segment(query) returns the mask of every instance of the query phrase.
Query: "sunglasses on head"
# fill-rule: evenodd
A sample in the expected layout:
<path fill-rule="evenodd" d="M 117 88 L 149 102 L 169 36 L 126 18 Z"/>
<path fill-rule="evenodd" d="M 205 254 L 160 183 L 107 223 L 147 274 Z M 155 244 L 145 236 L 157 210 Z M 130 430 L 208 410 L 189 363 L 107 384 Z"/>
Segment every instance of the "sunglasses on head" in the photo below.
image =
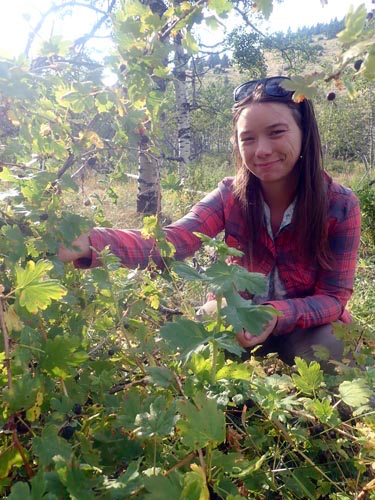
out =
<path fill-rule="evenodd" d="M 259 85 L 263 85 L 264 92 L 271 97 L 290 97 L 293 95 L 293 91 L 287 90 L 283 88 L 280 84 L 286 80 L 291 80 L 287 77 L 279 76 L 277 77 L 273 77 L 256 80 L 252 80 L 244 83 L 237 87 L 234 91 L 234 101 L 238 102 L 245 98 L 250 96 L 255 90 Z"/>

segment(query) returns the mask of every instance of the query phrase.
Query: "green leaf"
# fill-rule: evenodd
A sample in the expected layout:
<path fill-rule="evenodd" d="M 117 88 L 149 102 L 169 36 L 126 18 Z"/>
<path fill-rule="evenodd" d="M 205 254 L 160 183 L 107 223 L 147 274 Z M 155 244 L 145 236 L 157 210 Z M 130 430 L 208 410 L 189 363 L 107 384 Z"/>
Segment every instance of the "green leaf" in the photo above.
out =
<path fill-rule="evenodd" d="M 145 370 L 148 374 L 147 380 L 154 385 L 162 387 L 167 387 L 175 382 L 175 378 L 172 372 L 168 368 L 164 367 L 160 367 L 154 366 L 156 367 L 149 367 Z"/>
<path fill-rule="evenodd" d="M 192 267 L 183 262 L 177 261 L 172 262 L 172 270 L 182 278 L 189 281 L 210 281 L 208 277 L 204 274 L 199 273 Z"/>
<path fill-rule="evenodd" d="M 208 8 L 216 12 L 219 16 L 222 14 L 229 12 L 233 9 L 233 3 L 227 0 L 208 0 Z"/>
<path fill-rule="evenodd" d="M 293 98 L 294 101 L 299 102 L 305 98 L 312 99 L 317 93 L 317 89 L 314 83 L 318 76 L 319 75 L 315 75 L 311 78 L 307 77 L 293 76 L 290 80 L 286 80 L 281 83 L 281 86 L 287 90 L 294 91 Z"/>
<path fill-rule="evenodd" d="M 184 475 L 184 487 L 180 497 L 181 500 L 210 500 L 210 496 L 209 491 L 207 485 L 205 472 L 203 471 L 202 467 L 195 464 L 191 465 L 192 472 L 189 472 Z"/>
<path fill-rule="evenodd" d="M 208 343 L 212 338 L 212 334 L 206 331 L 202 324 L 183 318 L 175 322 L 167 324 L 160 329 L 160 335 L 167 343 L 170 348 L 173 352 L 179 352 L 182 359 L 186 361 L 190 358 L 193 352 L 198 348 Z"/>
<path fill-rule="evenodd" d="M 273 0 L 256 0 L 256 3 L 254 3 L 254 6 L 257 11 L 262 13 L 264 17 L 268 20 L 273 10 Z"/>
<path fill-rule="evenodd" d="M 224 366 L 217 372 L 216 376 L 216 380 L 224 379 L 231 380 L 250 380 L 253 373 L 253 369 L 248 365 L 243 363 L 239 364 L 240 363 L 231 362 Z"/>
<path fill-rule="evenodd" d="M 161 475 L 144 477 L 143 481 L 146 489 L 150 492 L 145 495 L 145 500 L 154 500 L 177 499 L 181 498 L 182 486 L 181 481 L 181 477 L 178 473 L 174 472 L 165 477 Z"/>
<path fill-rule="evenodd" d="M 40 380 L 38 377 L 32 378 L 27 373 L 19 377 L 14 380 L 12 388 L 4 390 L 4 399 L 8 402 L 10 411 L 14 413 L 15 412 L 22 409 L 27 409 L 31 407 L 36 403 L 37 395 L 41 388 Z"/>
<path fill-rule="evenodd" d="M 235 264 L 229 265 L 223 262 L 218 262 L 207 268 L 206 275 L 213 280 L 210 285 L 210 289 L 217 294 L 223 294 L 227 292 L 232 292 L 234 289 L 238 291 L 243 291 L 247 290 L 250 293 L 262 293 L 266 291 L 266 285 L 265 276 L 260 273 L 250 273 L 243 267 Z"/>
<path fill-rule="evenodd" d="M 46 279 L 46 273 L 53 268 L 52 263 L 45 261 L 38 261 L 36 264 L 32 261 L 28 261 L 25 270 L 18 266 L 16 270 L 17 288 L 16 292 L 20 305 L 26 308 L 30 313 L 35 314 L 40 310 L 44 310 L 51 304 L 52 300 L 59 300 L 67 293 L 66 289 L 56 280 L 52 279 Z"/>
<path fill-rule="evenodd" d="M 354 12 L 354 7 L 351 5 L 348 13 L 345 20 L 345 29 L 338 34 L 337 36 L 340 42 L 343 44 L 349 43 L 356 40 L 357 38 L 362 32 L 364 28 L 367 14 L 367 10 L 365 5 L 363 2 Z"/>
<path fill-rule="evenodd" d="M 356 408 L 367 403 L 373 392 L 367 384 L 365 379 L 358 378 L 351 381 L 345 381 L 340 384 L 339 388 L 339 392 L 340 396 L 345 403 L 350 406 Z"/>
<path fill-rule="evenodd" d="M 59 456 L 68 461 L 72 451 L 71 447 L 67 442 L 67 441 L 57 435 L 57 429 L 51 426 L 48 426 L 43 429 L 42 436 L 33 438 L 33 451 L 39 458 L 39 462 L 41 466 L 49 466 L 53 464 L 54 457 Z"/>
<path fill-rule="evenodd" d="M 313 413 L 315 417 L 317 417 L 322 423 L 333 426 L 338 425 L 340 421 L 338 417 L 337 411 L 333 408 L 331 402 L 327 397 L 321 400 L 317 399 L 312 400 L 308 400 L 307 404 L 305 405 L 307 409 Z"/>
<path fill-rule="evenodd" d="M 7 498 L 10 500 L 33 500 L 31 496 L 29 487 L 27 483 L 21 482 L 17 482 L 12 486 L 10 495 Z"/>
<path fill-rule="evenodd" d="M 306 361 L 296 356 L 295 361 L 299 375 L 293 375 L 292 378 L 297 388 L 301 391 L 306 394 L 313 394 L 323 383 L 324 377 L 323 372 L 320 368 L 320 364 L 314 361 L 308 365 Z"/>
<path fill-rule="evenodd" d="M 210 237 L 202 233 L 194 232 L 194 235 L 201 239 L 202 245 L 207 246 L 213 248 L 220 262 L 225 262 L 226 257 L 231 256 L 235 256 L 239 257 L 243 256 L 243 252 L 233 247 L 229 247 L 226 243 L 220 240 L 214 238 L 210 238 Z"/>
<path fill-rule="evenodd" d="M 242 352 L 243 353 L 247 351 L 239 345 L 235 337 L 233 332 L 225 333 L 227 332 L 221 332 L 215 335 L 215 340 L 218 345 L 223 349 L 229 352 L 238 356 L 241 356 Z"/>
<path fill-rule="evenodd" d="M 66 336 L 57 336 L 54 338 L 47 341 L 45 349 L 45 354 L 41 362 L 41 368 L 47 371 L 50 375 L 54 375 L 62 378 L 66 378 L 72 374 L 70 367 L 77 367 L 83 364 L 88 358 L 87 353 L 80 349 L 80 341 L 78 337 L 64 335 Z"/>
<path fill-rule="evenodd" d="M 110 492 L 112 500 L 122 500 L 126 498 L 130 498 L 133 493 L 139 489 L 141 483 L 138 468 L 139 470 L 140 460 L 131 462 L 127 469 L 125 473 L 120 475 L 117 479 L 105 481 L 105 486 Z"/>
<path fill-rule="evenodd" d="M 199 47 L 195 39 L 191 34 L 190 31 L 187 31 L 184 38 L 183 37 L 182 45 L 189 53 L 194 54 L 198 52 L 199 51 Z M 222 1 L 228 1 L 226 0 L 219 0 Z"/>
<path fill-rule="evenodd" d="M 365 77 L 369 79 L 375 79 L 375 47 L 374 45 L 366 56 L 363 63 L 362 64 L 360 73 Z"/>
<path fill-rule="evenodd" d="M 149 411 L 137 415 L 135 419 L 135 424 L 137 427 L 134 432 L 139 436 L 145 438 L 149 438 L 155 436 L 166 436 L 172 433 L 177 419 L 175 404 L 173 402 L 168 409 L 166 408 L 167 404 L 166 399 L 162 396 L 158 397 L 150 404 Z"/>
<path fill-rule="evenodd" d="M 194 450 L 207 446 L 210 443 L 217 445 L 225 441 L 225 417 L 223 411 L 219 410 L 216 401 L 208 398 L 206 394 L 200 393 L 193 398 L 194 404 L 190 401 L 179 401 L 177 404 L 181 417 L 177 424 L 177 431 L 181 436 L 183 442 L 189 449 Z"/>
<path fill-rule="evenodd" d="M 0 479 L 6 478 L 11 470 L 13 466 L 20 467 L 24 464 L 23 463 L 22 457 L 19 451 L 16 448 L 12 447 L 5 451 L 1 451 L 0 458 Z"/>

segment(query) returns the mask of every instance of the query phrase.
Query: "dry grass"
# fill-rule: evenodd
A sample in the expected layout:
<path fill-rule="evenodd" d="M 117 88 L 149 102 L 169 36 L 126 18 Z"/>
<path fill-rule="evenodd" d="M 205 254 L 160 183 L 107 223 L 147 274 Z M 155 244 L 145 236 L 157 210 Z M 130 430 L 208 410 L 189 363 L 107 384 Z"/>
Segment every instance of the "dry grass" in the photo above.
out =
<path fill-rule="evenodd" d="M 110 183 L 109 178 L 104 175 L 100 175 L 96 173 L 91 173 L 85 177 L 84 181 L 79 183 L 80 188 L 79 193 L 67 198 L 65 202 L 69 210 L 92 219 L 99 210 L 101 211 L 105 220 L 109 222 L 112 227 L 124 229 L 133 228 L 135 229 L 143 227 L 143 215 L 137 213 L 136 207 L 137 191 L 137 182 L 134 178 Z M 180 218 L 198 201 L 202 198 L 202 194 L 196 194 L 187 192 L 164 190 L 162 193 L 162 213 L 161 220 L 163 225 L 168 224 Z M 108 188 L 112 189 L 118 197 L 116 205 L 109 195 Z"/>

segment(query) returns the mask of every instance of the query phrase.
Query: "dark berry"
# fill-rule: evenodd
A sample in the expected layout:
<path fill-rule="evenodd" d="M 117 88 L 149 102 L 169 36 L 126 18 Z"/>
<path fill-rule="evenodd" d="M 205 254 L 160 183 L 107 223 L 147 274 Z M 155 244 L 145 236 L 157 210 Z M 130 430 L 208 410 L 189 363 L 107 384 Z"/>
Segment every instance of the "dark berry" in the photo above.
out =
<path fill-rule="evenodd" d="M 67 440 L 71 438 L 73 435 L 75 431 L 75 430 L 72 426 L 68 425 L 61 429 L 60 434 L 61 437 Z"/>
<path fill-rule="evenodd" d="M 310 435 L 314 436 L 320 434 L 324 431 L 324 429 L 323 425 L 319 424 L 316 425 L 311 427 L 310 430 Z"/>
<path fill-rule="evenodd" d="M 82 406 L 80 404 L 76 403 L 77 404 L 74 404 L 72 409 L 73 413 L 77 414 L 75 415 L 80 415 L 82 412 Z"/>
<path fill-rule="evenodd" d="M 91 167 L 95 165 L 97 160 L 96 157 L 90 157 L 87 161 L 87 165 Z"/>
<path fill-rule="evenodd" d="M 328 435 L 330 439 L 336 439 L 337 437 L 336 431 L 332 429 L 328 431 Z"/>
<path fill-rule="evenodd" d="M 30 369 L 36 368 L 38 366 L 38 362 L 34 360 L 30 361 L 28 365 Z"/>
<path fill-rule="evenodd" d="M 16 430 L 18 434 L 25 434 L 29 432 L 29 428 L 25 421 L 22 421 L 17 418 L 16 423 Z M 24 418 L 23 420 L 25 420 Z"/>
<path fill-rule="evenodd" d="M 367 15 L 367 20 L 370 21 L 373 19 L 373 13 L 371 12 L 370 11 Z"/>
<path fill-rule="evenodd" d="M 115 353 L 114 349 L 109 349 L 108 352 L 108 356 L 113 356 Z"/>
<path fill-rule="evenodd" d="M 335 92 L 330 92 L 329 94 L 328 92 L 327 99 L 329 101 L 333 101 L 336 97 L 336 96 Z"/>
<path fill-rule="evenodd" d="M 125 64 L 121 64 L 119 69 L 120 69 L 121 72 L 124 72 L 126 69 L 126 65 Z"/>
<path fill-rule="evenodd" d="M 80 374 L 78 373 L 77 372 L 74 376 L 75 383 L 76 381 L 77 383 L 80 378 Z"/>
<path fill-rule="evenodd" d="M 90 200 L 86 200 L 84 203 L 84 206 L 90 206 L 91 205 L 91 201 Z"/>
<path fill-rule="evenodd" d="M 49 217 L 47 213 L 44 213 L 39 216 L 40 221 L 44 221 L 48 220 L 48 216 Z"/>
<path fill-rule="evenodd" d="M 358 72 L 361 67 L 363 60 L 361 59 L 357 59 L 359 60 L 355 61 L 354 65 L 354 69 Z"/>

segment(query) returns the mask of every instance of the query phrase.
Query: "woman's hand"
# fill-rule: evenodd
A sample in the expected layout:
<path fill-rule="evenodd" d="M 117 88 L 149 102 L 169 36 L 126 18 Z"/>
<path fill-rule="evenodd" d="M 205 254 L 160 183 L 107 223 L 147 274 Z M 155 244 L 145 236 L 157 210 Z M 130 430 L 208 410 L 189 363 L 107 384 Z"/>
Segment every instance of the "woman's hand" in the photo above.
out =
<path fill-rule="evenodd" d="M 58 258 L 63 262 L 70 262 L 76 260 L 80 258 L 90 258 L 91 256 L 90 242 L 88 234 L 85 233 L 80 235 L 72 244 L 73 246 L 81 248 L 78 250 L 71 250 L 67 249 L 63 246 L 60 246 L 58 253 Z"/>
<path fill-rule="evenodd" d="M 237 341 L 241 346 L 246 348 L 253 347 L 256 345 L 264 343 L 275 328 L 277 321 L 277 316 L 273 316 L 269 323 L 266 325 L 265 329 L 261 334 L 257 336 L 253 335 L 247 331 L 243 330 L 236 335 Z"/>

